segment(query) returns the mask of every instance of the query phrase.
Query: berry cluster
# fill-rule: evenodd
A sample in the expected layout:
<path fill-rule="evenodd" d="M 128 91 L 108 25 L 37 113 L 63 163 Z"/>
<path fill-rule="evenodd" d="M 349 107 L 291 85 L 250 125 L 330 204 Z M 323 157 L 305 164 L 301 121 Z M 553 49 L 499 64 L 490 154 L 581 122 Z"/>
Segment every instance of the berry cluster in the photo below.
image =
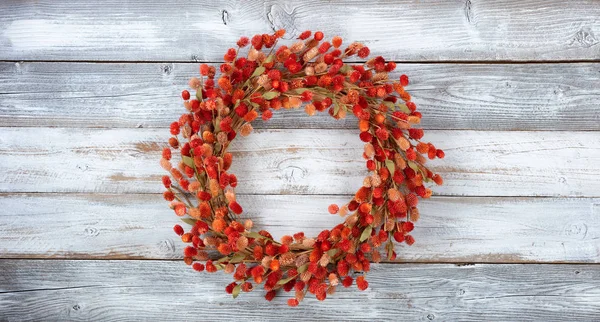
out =
<path fill-rule="evenodd" d="M 162 154 L 161 165 L 171 175 L 163 177 L 164 197 L 177 215 L 192 226 L 187 232 L 178 224 L 173 229 L 187 245 L 184 250 L 184 261 L 196 271 L 214 272 L 221 270 L 233 275 L 234 281 L 224 289 L 235 297 L 241 292 L 248 292 L 261 283 L 270 301 L 279 289 L 296 293 L 287 301 L 290 306 L 297 306 L 308 291 L 322 301 L 340 284 L 347 288 L 355 282 L 360 291 L 369 287 L 364 275 L 369 271 L 371 262 L 379 262 L 383 256 L 389 260 L 395 260 L 394 242 L 412 245 L 415 240 L 410 234 L 419 218 L 418 199 L 431 197 L 431 190 L 424 185 L 429 182 L 442 183 L 442 178 L 424 166 L 426 159 L 443 158 L 445 152 L 422 140 L 424 130 L 412 127 L 420 123 L 421 117 L 405 88 L 409 83 L 407 75 L 400 76 L 399 80 L 389 80 L 389 73 L 395 70 L 396 64 L 377 57 L 368 60 L 363 64 L 346 64 L 343 59 L 355 55 L 366 59 L 370 53 L 368 47 L 355 42 L 342 49 L 342 38 L 337 37 L 325 42 L 323 32 L 304 31 L 291 46 L 275 46 L 284 33 L 282 29 L 272 34 L 256 35 L 250 39 L 243 36 L 224 56 L 224 63 L 219 66 L 219 77 L 215 66 L 200 65 L 200 77 L 191 78 L 188 85 L 195 93 L 194 97 L 187 89 L 181 93 L 187 112 L 169 126 L 172 136 Z M 252 132 L 251 122 L 258 118 L 269 120 L 275 110 L 303 107 L 308 115 L 325 111 L 337 120 L 352 112 L 358 120 L 359 137 L 364 143 L 364 158 L 369 174 L 352 200 L 343 206 L 333 205 L 328 207 L 329 213 L 342 215 L 344 222 L 311 238 L 300 232 L 276 240 L 266 231 L 252 231 L 252 221 L 239 219 L 243 208 L 236 200 L 237 177 L 229 171 L 233 157 L 227 149 L 238 133 L 245 136 Z M 241 48 L 249 47 L 246 56 L 241 56 Z M 350 272 L 362 273 L 354 281 Z M 178 156 L 176 166 L 172 162 L 173 152 Z"/>

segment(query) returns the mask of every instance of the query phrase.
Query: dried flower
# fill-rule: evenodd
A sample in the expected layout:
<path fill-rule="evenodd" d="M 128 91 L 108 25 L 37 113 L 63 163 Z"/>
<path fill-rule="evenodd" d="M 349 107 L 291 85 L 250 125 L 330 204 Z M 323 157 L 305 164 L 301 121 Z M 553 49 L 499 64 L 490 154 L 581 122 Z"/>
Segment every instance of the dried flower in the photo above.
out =
<path fill-rule="evenodd" d="M 425 185 L 431 181 L 442 185 L 443 179 L 425 166 L 427 159 L 443 158 L 445 153 L 430 143 L 421 142 L 425 131 L 413 126 L 421 122 L 421 115 L 406 88 L 410 82 L 405 74 L 397 80 L 389 80 L 389 73 L 398 66 L 382 57 L 368 58 L 371 49 L 356 42 L 343 49 L 341 36 L 325 41 L 323 31 L 300 33 L 297 42 L 289 46 L 275 46 L 285 32 L 279 29 L 274 33 L 242 38 L 222 56 L 225 62 L 217 67 L 202 64 L 199 69 L 201 77 L 192 77 L 188 84 L 195 95 L 184 89 L 181 94 L 186 112 L 169 126 L 169 147 L 162 149 L 160 165 L 169 175 L 161 178 L 165 190 L 162 195 L 176 215 L 193 225 L 187 234 L 179 224 L 172 228 L 185 244 L 183 261 L 197 271 L 233 273 L 234 281 L 225 287 L 227 293 L 237 296 L 240 291 L 248 292 L 261 283 L 267 292 L 265 298 L 271 302 L 279 288 L 288 291 L 295 290 L 295 297 L 287 301 L 290 306 L 297 306 L 308 292 L 321 300 L 334 293 L 338 283 L 348 287 L 352 285 L 351 272 L 368 272 L 370 268 L 369 258 L 376 263 L 381 260 L 380 246 L 386 245 L 387 258 L 396 258 L 392 243 L 387 243 L 390 236 L 397 242 L 412 245 L 415 241 L 410 233 L 419 217 L 418 198 L 429 198 L 433 192 Z M 309 116 L 323 111 L 338 120 L 352 113 L 358 119 L 359 139 L 365 143 L 363 157 L 369 174 L 351 200 L 343 206 L 329 204 L 327 212 L 345 217 L 344 222 L 329 230 L 324 230 L 315 238 L 306 238 L 302 232 L 284 236 L 278 243 L 268 231 L 254 232 L 251 219 L 238 220 L 243 211 L 236 199 L 237 178 L 230 170 L 234 156 L 227 150 L 237 135 L 248 136 L 253 130 L 251 123 L 259 117 L 264 121 L 270 120 L 276 110 L 302 107 Z M 362 64 L 346 64 L 343 59 L 355 55 L 367 61 Z M 361 291 L 369 288 L 365 276 L 356 277 L 356 285 Z M 216 250 L 221 258 L 214 262 L 208 258 Z M 240 49 L 249 46 L 245 55 Z M 256 264 L 245 264 L 249 261 L 260 262 Z"/>

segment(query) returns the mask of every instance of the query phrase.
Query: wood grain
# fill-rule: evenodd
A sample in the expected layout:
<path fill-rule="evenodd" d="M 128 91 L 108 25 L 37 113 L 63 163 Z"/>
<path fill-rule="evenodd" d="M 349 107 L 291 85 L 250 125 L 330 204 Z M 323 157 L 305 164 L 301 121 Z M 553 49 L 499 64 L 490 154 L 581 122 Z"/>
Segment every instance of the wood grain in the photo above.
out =
<path fill-rule="evenodd" d="M 578 198 L 479 198 L 435 197 L 420 204 L 421 217 L 413 234 L 417 241 L 413 246 L 398 245 L 398 262 L 437 262 L 540 263 L 547 262 L 600 263 L 600 199 Z M 89 194 L 1 194 L 0 201 L 4 209 L 0 217 L 0 253 L 3 258 L 131 259 L 171 259 L 182 258 L 183 244 L 172 231 L 172 226 L 178 223 L 187 227 L 173 213 L 159 195 L 143 194 L 121 195 Z M 245 211 L 243 217 L 252 219 L 257 229 L 268 229 L 276 238 L 299 231 L 314 237 L 324 229 L 330 229 L 341 221 L 340 217 L 329 215 L 326 210 L 330 203 L 342 204 L 349 200 L 350 196 L 239 195 L 238 199 Z"/>
<path fill-rule="evenodd" d="M 433 142 L 446 151 L 446 159 L 432 161 L 430 167 L 445 177 L 445 185 L 433 188 L 438 195 L 471 196 L 555 196 L 598 197 L 600 189 L 600 135 L 596 132 L 558 132 L 428 131 L 424 140 Z M 4 175 L 0 180 L 0 192 L 93 192 L 116 193 L 161 193 L 160 177 L 165 173 L 158 165 L 162 148 L 169 135 L 166 129 L 80 129 L 50 128 L 0 128 L 0 170 Z M 353 194 L 360 186 L 367 171 L 361 158 L 363 148 L 355 130 L 304 130 L 260 130 L 246 138 L 235 139 L 230 150 L 235 153 L 232 172 L 238 175 L 238 193 L 247 194 Z"/>
<path fill-rule="evenodd" d="M 406 0 L 388 1 L 345 1 L 335 5 L 319 1 L 204 1 L 192 3 L 172 0 L 160 5 L 148 0 L 131 3 L 127 1 L 105 1 L 102 7 L 93 2 L 84 2 L 72 0 L 57 2 L 46 1 L 26 2 L 11 0 L 0 3 L 0 60 L 177 61 L 221 61 L 226 48 L 233 46 L 240 36 L 271 32 L 276 29 L 285 28 L 293 39 L 306 29 L 323 30 L 328 37 L 339 35 L 350 41 L 360 41 L 369 46 L 373 55 L 382 55 L 389 59 L 403 61 L 585 60 L 597 60 L 600 56 L 599 40 L 600 30 L 600 8 L 595 0 L 583 0 L 576 3 L 562 1 L 512 0 L 497 2 L 467 0 L 418 2 Z"/>
<path fill-rule="evenodd" d="M 397 78 L 401 72 L 410 75 L 411 83 L 409 89 L 424 116 L 422 127 L 429 129 L 522 130 L 600 130 L 600 114 L 597 109 L 600 98 L 600 64 L 594 63 L 570 64 L 400 64 L 392 78 Z M 183 112 L 179 96 L 182 89 L 186 88 L 188 79 L 198 73 L 198 64 L 148 63 L 133 64 L 97 63 L 10 63 L 0 63 L 0 126 L 37 127 L 41 126 L 66 127 L 166 127 Z M 255 128 L 337 128 L 356 129 L 356 122 L 353 116 L 339 122 L 325 115 L 309 117 L 301 110 L 277 112 L 269 122 L 255 121 Z"/>
<path fill-rule="evenodd" d="M 289 308 L 285 302 L 292 294 L 281 293 L 270 304 L 262 298 L 264 291 L 257 289 L 233 299 L 222 290 L 232 277 L 220 272 L 213 274 L 195 272 L 180 262 L 159 261 L 78 261 L 0 260 L 0 303 L 5 321 L 34 321 L 48 319 L 77 321 L 170 320 L 193 320 L 203 317 L 212 321 L 228 320 L 281 321 L 282 317 L 291 321 L 320 320 L 356 320 L 465 321 L 534 321 L 595 320 L 600 310 L 600 265 L 490 265 L 482 264 L 470 266 L 409 264 L 401 265 L 386 264 L 372 265 L 372 270 L 368 275 L 369 289 L 361 292 L 354 287 L 347 289 L 341 288 L 324 302 L 319 302 L 309 295 L 298 308 Z"/>

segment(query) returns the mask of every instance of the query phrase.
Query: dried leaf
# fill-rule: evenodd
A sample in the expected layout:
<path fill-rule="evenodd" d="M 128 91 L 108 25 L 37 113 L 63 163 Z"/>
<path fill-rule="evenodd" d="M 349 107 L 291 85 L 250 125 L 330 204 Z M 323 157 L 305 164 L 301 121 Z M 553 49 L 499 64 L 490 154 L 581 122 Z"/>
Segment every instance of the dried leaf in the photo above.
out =
<path fill-rule="evenodd" d="M 265 72 L 266 68 L 264 66 L 260 66 L 258 67 L 257 67 L 251 76 L 252 77 L 259 76 L 263 74 Z"/>
<path fill-rule="evenodd" d="M 246 233 L 246 236 L 250 238 L 260 239 L 265 237 L 261 235 L 257 232 L 250 232 Z"/>
<path fill-rule="evenodd" d="M 279 280 L 277 283 L 277 285 L 283 285 L 296 278 L 297 276 L 298 275 L 294 275 L 294 276 L 286 278 L 286 279 Z"/>
<path fill-rule="evenodd" d="M 385 162 L 385 164 L 390 173 L 390 174 L 394 174 L 395 170 L 395 166 L 394 161 L 387 159 Z"/>
<path fill-rule="evenodd" d="M 268 91 L 270 92 L 265 92 L 262 96 L 264 99 L 269 100 L 270 100 L 278 96 L 279 96 L 279 92 L 273 91 Z"/>
<path fill-rule="evenodd" d="M 297 273 L 303 273 L 307 270 L 309 263 L 307 263 L 303 265 L 299 267 L 298 267 L 297 271 L 299 272 Z"/>
<path fill-rule="evenodd" d="M 307 88 L 297 88 L 290 91 L 291 92 L 295 92 L 293 93 L 301 94 L 306 91 L 310 89 Z"/>
<path fill-rule="evenodd" d="M 234 299 L 238 296 L 241 290 L 241 285 L 239 284 L 235 286 L 232 292 L 232 295 Z"/>
<path fill-rule="evenodd" d="M 372 228 L 372 226 L 368 225 L 363 231 L 360 237 L 360 242 L 362 242 L 371 236 Z"/>
<path fill-rule="evenodd" d="M 399 110 L 407 114 L 410 114 L 411 113 L 410 109 L 405 105 L 407 104 L 399 104 L 396 106 L 400 109 Z"/>
<path fill-rule="evenodd" d="M 395 108 L 395 106 L 393 102 L 387 101 L 383 101 L 383 104 L 391 110 L 394 110 Z"/>
<path fill-rule="evenodd" d="M 229 262 L 233 264 L 239 263 L 245 259 L 245 254 L 241 253 L 236 253 L 231 259 Z"/>
<path fill-rule="evenodd" d="M 187 218 L 187 217 L 185 218 L 181 218 L 179 219 L 186 223 L 192 226 L 194 226 L 195 225 L 197 220 L 192 218 Z"/>
<path fill-rule="evenodd" d="M 193 158 L 186 156 L 182 156 L 182 160 L 184 164 L 192 168 L 194 168 L 194 162 Z"/>
<path fill-rule="evenodd" d="M 327 251 L 327 255 L 330 257 L 332 257 L 336 255 L 338 251 L 338 249 L 336 248 L 332 248 L 334 249 L 329 249 L 331 250 Z"/>

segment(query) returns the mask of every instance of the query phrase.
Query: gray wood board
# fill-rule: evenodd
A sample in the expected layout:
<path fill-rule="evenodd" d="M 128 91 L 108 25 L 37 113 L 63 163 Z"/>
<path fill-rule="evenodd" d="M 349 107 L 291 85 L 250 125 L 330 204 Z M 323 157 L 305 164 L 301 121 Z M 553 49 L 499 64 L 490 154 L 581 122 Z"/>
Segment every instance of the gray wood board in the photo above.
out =
<path fill-rule="evenodd" d="M 141 320 L 258 320 L 281 321 L 281 319 L 297 321 L 312 320 L 356 320 L 465 321 L 497 320 L 512 321 L 553 321 L 596 320 L 600 311 L 600 265 L 538 265 L 508 264 L 458 266 L 451 264 L 374 264 L 367 278 L 370 284 L 367 290 L 361 292 L 354 287 L 347 289 L 341 288 L 322 303 L 308 296 L 298 308 L 289 308 L 284 301 L 294 295 L 283 293 L 269 303 L 263 299 L 264 291 L 258 288 L 250 293 L 243 293 L 235 300 L 223 290 L 232 277 L 220 272 L 214 274 L 194 272 L 181 261 L 122 261 L 0 260 L 0 309 L 3 321 L 34 321 L 47 319 L 85 321 L 95 320 L 110 321 Z"/>
<path fill-rule="evenodd" d="M 600 96 L 600 63 L 579 63 L 575 64 L 398 64 L 397 72 L 389 76 L 396 80 L 402 72 L 410 76 L 411 84 L 407 87 L 423 115 L 422 127 L 430 129 L 520 130 L 600 130 L 600 116 L 598 104 Z M 185 111 L 181 103 L 180 92 L 187 87 L 188 79 L 198 75 L 198 64 L 150 63 L 127 64 L 117 63 L 94 63 L 6 62 L 0 64 L 0 126 L 37 127 L 41 126 L 74 127 L 166 127 Z M 258 119 L 254 124 L 256 128 L 357 128 L 356 119 L 351 116 L 339 122 L 326 115 L 308 116 L 301 110 L 276 111 L 273 118 L 267 122 Z"/>
<path fill-rule="evenodd" d="M 591 198 L 525 198 L 435 197 L 420 203 L 421 219 L 416 223 L 413 234 L 417 241 L 413 246 L 397 245 L 398 262 L 445 262 L 532 263 L 551 262 L 600 263 L 600 200 Z M 0 200 L 3 210 L 0 214 L 0 254 L 4 258 L 153 259 L 169 259 L 182 258 L 183 244 L 172 230 L 174 224 L 190 227 L 178 219 L 160 195 L 148 194 L 115 195 L 97 194 L 37 194 L 0 194 Z M 342 221 L 340 217 L 327 214 L 327 206 L 332 203 L 342 204 L 350 200 L 349 196 L 241 195 L 237 197 L 244 210 L 243 219 L 252 219 L 257 230 L 266 229 L 277 238 L 300 231 L 309 236 L 315 236 L 324 229 L 330 229 Z"/>
<path fill-rule="evenodd" d="M 373 55 L 384 55 L 387 59 L 409 61 L 466 61 L 597 60 L 600 56 L 599 38 L 600 30 L 600 7 L 595 0 L 569 1 L 549 0 L 545 1 L 529 0 L 486 1 L 462 0 L 444 1 L 361 1 L 325 2 L 315 0 L 307 1 L 206 1 L 188 2 L 171 0 L 160 4 L 150 0 L 134 2 L 124 1 L 104 1 L 100 7 L 95 2 L 67 1 L 26 2 L 11 0 L 0 3 L 0 60 L 173 61 L 221 61 L 227 48 L 232 47 L 240 36 L 268 33 L 281 28 L 288 30 L 290 38 L 295 38 L 305 29 L 322 30 L 328 38 L 339 35 L 347 41 L 360 41 L 369 46 Z"/>
<path fill-rule="evenodd" d="M 598 197 L 600 189 L 600 135 L 596 132 L 546 131 L 433 131 L 427 131 L 423 140 L 433 142 L 437 147 L 446 150 L 446 159 L 429 162 L 431 168 L 445 177 L 444 185 L 432 187 L 436 195 L 471 196 L 551 196 Z M 0 128 L 0 172 L 4 174 L 0 181 L 0 192 L 92 192 L 115 193 L 162 193 L 160 179 L 166 172 L 159 166 L 160 152 L 170 135 L 167 129 L 88 129 L 56 128 Z M 237 175 L 239 184 L 235 191 L 244 194 L 354 194 L 367 174 L 365 162 L 362 158 L 363 144 L 358 137 L 358 130 L 269 129 L 257 131 L 248 137 L 235 138 L 230 149 L 235 154 L 231 172 Z"/>

